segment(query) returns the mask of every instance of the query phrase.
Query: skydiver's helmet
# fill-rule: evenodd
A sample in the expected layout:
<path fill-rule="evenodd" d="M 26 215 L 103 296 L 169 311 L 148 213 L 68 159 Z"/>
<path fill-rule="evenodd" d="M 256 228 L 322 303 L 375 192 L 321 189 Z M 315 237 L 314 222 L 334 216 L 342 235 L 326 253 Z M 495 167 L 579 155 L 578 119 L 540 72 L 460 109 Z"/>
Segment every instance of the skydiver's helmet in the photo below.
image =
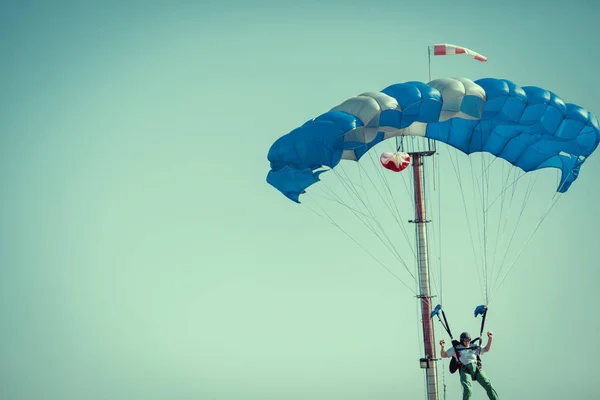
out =
<path fill-rule="evenodd" d="M 462 332 L 460 336 L 460 341 L 461 343 L 466 340 L 471 340 L 471 338 L 468 332 Z"/>

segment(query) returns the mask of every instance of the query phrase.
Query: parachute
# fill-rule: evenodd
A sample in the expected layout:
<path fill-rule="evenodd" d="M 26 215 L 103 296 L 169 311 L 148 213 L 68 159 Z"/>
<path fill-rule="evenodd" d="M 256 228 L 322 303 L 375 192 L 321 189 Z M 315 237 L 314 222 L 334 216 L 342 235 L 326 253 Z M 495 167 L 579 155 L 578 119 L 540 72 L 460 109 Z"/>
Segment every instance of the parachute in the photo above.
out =
<path fill-rule="evenodd" d="M 404 170 L 410 163 L 410 155 L 404 152 L 397 152 L 393 153 L 383 152 L 380 157 L 380 161 L 383 167 L 392 171 L 396 172 L 400 172 Z"/>
<path fill-rule="evenodd" d="M 271 167 L 265 180 L 296 204 L 302 195 L 305 207 L 337 227 L 420 299 L 425 356 L 419 360 L 421 368 L 425 368 L 428 397 L 437 396 L 434 339 L 432 318 L 442 310 L 442 239 L 452 254 L 452 274 L 459 274 L 467 288 L 478 279 L 484 304 L 475 309 L 475 317 L 482 314 L 481 335 L 490 301 L 511 271 L 527 245 L 562 193 L 567 192 L 580 175 L 581 166 L 600 144 L 600 128 L 597 118 L 579 105 L 567 103 L 551 91 L 533 86 L 521 87 L 506 79 L 486 78 L 475 80 L 460 78 L 430 79 L 428 83 L 413 81 L 391 85 L 378 92 L 367 92 L 351 98 L 279 138 L 272 144 L 267 157 Z M 378 244 L 369 233 L 375 236 L 413 279 L 414 289 L 367 247 Z M 488 59 L 468 49 L 447 44 L 434 46 L 434 55 L 466 54 L 483 63 Z M 441 152 L 447 156 L 458 181 L 444 192 L 444 202 L 438 188 L 447 182 L 449 168 L 444 169 L 444 179 L 440 179 Z M 529 173 L 543 169 L 555 169 L 559 178 L 555 186 L 544 183 L 543 190 L 534 190 L 535 181 L 542 173 Z M 433 189 L 438 197 L 437 207 L 426 211 L 426 205 L 432 198 L 427 173 L 433 178 Z M 441 301 L 431 314 L 430 276 Z M 468 246 L 472 249 L 476 274 L 466 274 L 462 266 L 469 263 Z M 317 202 L 322 198 L 342 207 L 330 211 Z M 524 212 L 528 203 L 541 215 L 538 221 Z M 548 195 L 549 191 L 552 198 L 544 209 L 543 201 L 531 201 L 531 197 Z M 389 232 L 398 227 L 406 241 L 406 247 L 399 249 L 401 235 Z M 442 236 L 440 217 L 445 206 L 444 213 L 448 228 Z M 521 247 L 510 265 L 508 254 L 515 245 Z M 405 226 L 406 222 L 414 224 L 415 233 L 412 239 Z M 414 219 L 409 220 L 401 214 L 410 206 Z M 516 228 L 519 224 L 532 230 L 528 236 Z M 404 170 L 412 163 L 412 174 L 396 173 Z M 391 145 L 396 140 L 393 150 L 380 152 L 383 147 Z M 427 159 L 434 165 L 431 170 L 424 167 Z M 452 339 L 445 315 L 443 325 Z M 355 220 L 347 216 L 354 217 L 361 223 L 341 226 Z M 524 182 L 527 187 L 522 191 L 515 190 Z M 349 228 L 358 228 L 358 234 L 352 235 Z M 438 144 L 450 151 L 437 151 Z M 406 185 L 406 177 L 413 180 L 413 185 Z M 378 161 L 374 160 L 373 153 L 381 154 Z M 462 207 L 466 218 L 458 216 Z M 409 201 L 397 201 L 407 195 Z M 518 182 L 526 174 L 529 179 Z"/>
<path fill-rule="evenodd" d="M 448 44 L 429 46 L 429 83 L 413 81 L 391 85 L 378 92 L 367 92 L 351 98 L 277 139 L 267 153 L 270 169 L 265 180 L 296 204 L 302 195 L 304 207 L 328 221 L 346 235 L 420 299 L 424 354 L 418 363 L 426 370 L 427 397 L 437 398 L 433 318 L 442 309 L 442 247 L 451 250 L 453 274 L 460 274 L 468 288 L 478 279 L 484 304 L 475 309 L 475 317 L 482 314 L 481 335 L 490 301 L 513 268 L 526 246 L 563 193 L 567 192 L 578 177 L 582 166 L 600 143 L 600 128 L 597 118 L 579 105 L 567 103 L 551 91 L 535 86 L 521 87 L 506 79 L 431 78 L 431 56 L 466 55 L 484 64 L 488 58 L 465 47 Z M 415 283 L 414 289 L 366 247 L 377 244 L 369 232 L 400 262 Z M 554 169 L 559 177 L 555 186 L 545 181 L 542 190 L 534 190 L 535 182 L 547 173 L 530 172 Z M 468 244 L 473 252 L 473 261 L 477 274 L 466 274 L 462 266 L 467 263 Z M 432 313 L 430 277 L 441 302 Z M 528 202 L 541 215 L 538 221 L 524 212 Z M 449 175 L 452 170 L 458 180 L 440 195 Z M 343 207 L 330 211 L 319 203 L 322 198 Z M 358 234 L 353 236 L 343 224 L 355 220 L 347 216 L 358 218 L 359 224 L 350 224 L 349 228 L 359 228 Z M 513 245 L 521 247 L 510 265 L 504 270 Z M 406 247 L 399 249 L 401 235 L 390 233 L 398 227 L 405 238 Z M 547 207 L 543 207 L 544 200 L 530 200 L 550 193 L 552 197 Z M 441 235 L 442 209 L 449 228 Z M 434 191 L 437 196 L 437 207 L 428 208 L 426 204 L 433 200 Z M 415 225 L 414 236 L 407 232 L 405 222 Z M 518 225 L 533 229 L 528 236 L 524 236 Z M 395 137 L 394 149 L 380 152 L 392 142 Z M 411 165 L 413 174 L 398 173 Z M 405 219 L 406 207 L 415 219 Z M 452 339 L 445 315 L 443 325 Z M 457 215 L 460 208 L 464 209 L 465 217 Z M 381 154 L 377 163 L 373 153 Z M 399 201 L 399 197 L 407 197 L 409 201 Z M 428 159 L 433 168 L 425 167 Z M 438 146 L 449 151 L 438 151 Z"/>
<path fill-rule="evenodd" d="M 562 173 L 556 192 L 565 193 L 579 176 L 580 168 L 600 143 L 600 127 L 596 117 L 578 105 L 567 103 L 551 91 L 533 86 L 521 87 L 506 79 L 486 78 L 473 81 L 467 78 L 440 78 L 427 83 L 413 81 L 392 85 L 378 92 L 368 92 L 349 99 L 325 113 L 307 122 L 275 141 L 268 153 L 271 168 L 267 175 L 267 182 L 293 201 L 299 203 L 300 196 L 310 186 L 319 181 L 319 175 L 337 166 L 341 160 L 357 161 L 375 145 L 392 137 L 411 136 L 422 137 L 445 143 L 466 154 L 486 152 L 504 160 L 526 172 L 547 168 L 557 168 Z"/>

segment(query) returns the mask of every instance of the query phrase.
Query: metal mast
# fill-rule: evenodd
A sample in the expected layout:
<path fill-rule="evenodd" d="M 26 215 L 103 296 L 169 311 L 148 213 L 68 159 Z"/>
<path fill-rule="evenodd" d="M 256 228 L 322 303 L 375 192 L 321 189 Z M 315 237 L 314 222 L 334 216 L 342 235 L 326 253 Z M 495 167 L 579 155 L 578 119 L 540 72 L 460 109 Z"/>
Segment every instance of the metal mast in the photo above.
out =
<path fill-rule="evenodd" d="M 430 156 L 435 153 L 435 149 L 428 151 L 417 152 L 411 154 L 413 169 L 413 178 L 415 205 L 415 219 L 410 222 L 415 223 L 418 270 L 419 297 L 421 308 L 421 317 L 424 347 L 424 357 L 420 359 L 421 368 L 425 368 L 426 378 L 426 384 L 427 400 L 438 400 L 437 361 L 435 349 L 435 341 L 433 323 L 431 316 L 432 307 L 430 285 L 428 250 L 427 233 L 426 205 L 425 200 L 425 192 L 424 157 Z"/>

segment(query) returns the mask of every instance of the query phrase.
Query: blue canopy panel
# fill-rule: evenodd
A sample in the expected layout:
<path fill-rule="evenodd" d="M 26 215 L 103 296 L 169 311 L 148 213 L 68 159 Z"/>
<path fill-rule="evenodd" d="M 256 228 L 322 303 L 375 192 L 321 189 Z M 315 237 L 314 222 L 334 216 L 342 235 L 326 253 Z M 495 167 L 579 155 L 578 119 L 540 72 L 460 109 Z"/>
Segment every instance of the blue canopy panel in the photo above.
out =
<path fill-rule="evenodd" d="M 266 180 L 293 201 L 299 202 L 299 196 L 312 184 L 318 182 L 320 174 L 337 165 L 342 159 L 357 161 L 376 144 L 395 136 L 420 136 L 444 142 L 467 154 L 478 152 L 487 152 L 503 159 L 527 172 L 549 167 L 561 169 L 562 175 L 557 192 L 566 192 L 577 177 L 582 164 L 593 153 L 600 141 L 600 127 L 596 117 L 579 106 L 566 103 L 552 92 L 536 87 L 520 87 L 508 80 L 489 78 L 473 81 L 466 78 L 443 78 L 428 82 L 409 82 L 392 85 L 379 92 L 369 92 L 349 99 L 327 112 L 284 135 L 273 144 L 268 154 L 271 167 Z"/>

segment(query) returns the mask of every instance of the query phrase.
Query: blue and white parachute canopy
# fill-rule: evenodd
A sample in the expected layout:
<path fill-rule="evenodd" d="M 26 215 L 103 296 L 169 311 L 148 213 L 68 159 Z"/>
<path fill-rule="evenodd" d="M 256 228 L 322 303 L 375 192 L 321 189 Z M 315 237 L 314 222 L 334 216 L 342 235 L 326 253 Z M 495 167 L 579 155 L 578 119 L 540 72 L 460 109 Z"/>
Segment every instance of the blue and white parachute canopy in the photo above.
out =
<path fill-rule="evenodd" d="M 348 99 L 338 106 L 284 135 L 273 144 L 268 153 L 271 168 L 266 181 L 294 201 L 299 203 L 299 196 L 312 184 L 318 182 L 323 167 L 334 168 L 342 159 L 358 161 L 373 146 L 391 137 L 408 135 L 425 137 L 446 143 L 465 153 L 488 152 L 527 172 L 550 167 L 562 170 L 558 192 L 566 192 L 577 177 L 582 164 L 596 148 L 600 140 L 600 127 L 596 117 L 579 106 L 567 103 L 550 91 L 537 87 L 520 87 L 505 79 L 486 78 L 475 81 L 464 78 L 443 78 L 428 82 L 407 82 L 390 86 L 379 92 L 370 92 Z"/>

